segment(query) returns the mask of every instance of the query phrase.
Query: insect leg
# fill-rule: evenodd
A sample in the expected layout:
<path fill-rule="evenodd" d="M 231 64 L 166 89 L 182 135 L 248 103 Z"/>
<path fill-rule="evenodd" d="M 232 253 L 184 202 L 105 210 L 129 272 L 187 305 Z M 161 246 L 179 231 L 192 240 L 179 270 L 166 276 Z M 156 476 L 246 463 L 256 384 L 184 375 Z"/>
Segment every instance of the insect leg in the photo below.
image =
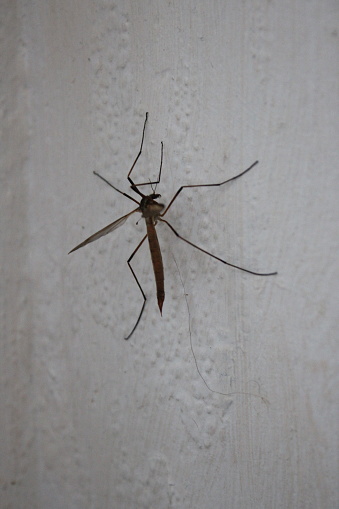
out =
<path fill-rule="evenodd" d="M 140 312 L 137 320 L 132 330 L 128 336 L 123 339 L 127 340 L 131 337 L 135 330 L 138 325 L 143 313 L 147 298 L 132 267 L 130 263 L 134 256 L 141 246 L 147 237 L 147 235 L 146 234 L 133 252 L 132 254 L 127 261 L 127 263 L 139 288 L 142 294 L 144 301 Z"/>
<path fill-rule="evenodd" d="M 117 188 L 105 178 L 95 171 L 93 171 L 93 174 L 97 176 L 111 187 L 118 192 L 136 203 L 140 204 L 139 203 L 139 202 L 132 197 L 126 193 L 123 192 Z"/>
<path fill-rule="evenodd" d="M 133 190 L 135 187 L 147 185 L 151 185 L 155 184 L 155 189 L 153 190 L 154 194 L 157 186 L 157 184 L 159 184 L 161 179 L 161 175 L 163 159 L 163 142 L 161 142 L 161 156 L 160 167 L 158 177 L 159 178 L 155 181 L 150 181 L 142 183 L 134 184 L 134 187 L 132 186 Z"/>
<path fill-rule="evenodd" d="M 129 172 L 127 177 L 130 183 L 133 190 L 142 197 L 144 197 L 144 195 L 138 190 L 136 185 L 134 183 L 130 177 L 130 175 L 134 168 L 142 152 L 145 130 L 148 117 L 148 112 L 146 112 L 146 114 L 143 128 L 141 144 L 139 152 Z M 121 191 L 112 184 L 98 173 L 94 171 L 93 173 L 100 178 L 118 192 L 123 195 L 137 203 L 139 203 L 139 202 L 129 195 Z M 140 184 L 143 185 L 145 184 Z"/>
<path fill-rule="evenodd" d="M 145 129 L 148 118 L 148 112 L 146 112 L 146 115 L 143 129 L 142 138 L 140 149 L 138 154 L 129 172 L 127 177 L 130 183 L 133 190 L 142 196 L 144 195 L 137 189 L 137 187 L 147 185 L 157 184 L 160 182 L 161 176 L 163 157 L 163 142 L 161 142 L 161 160 L 159 173 L 158 178 L 156 181 L 151 181 L 135 184 L 130 176 L 142 152 L 143 145 L 145 132 Z"/>
<path fill-rule="evenodd" d="M 127 176 L 127 178 L 129 181 L 133 189 L 136 187 L 130 175 L 132 172 L 142 152 L 143 145 L 145 132 L 146 125 L 148 117 L 148 112 L 146 112 L 145 118 L 142 135 L 142 138 L 139 152 Z M 142 196 L 143 196 L 137 189 L 136 191 Z"/>
<path fill-rule="evenodd" d="M 163 222 L 167 224 L 177 237 L 179 238 L 193 247 L 208 255 L 225 264 L 232 267 L 248 273 L 260 276 L 270 276 L 278 274 L 276 273 L 278 272 L 266 273 L 260 273 L 252 271 L 249 270 L 233 264 L 226 261 L 201 248 L 183 237 L 174 229 L 170 223 L 163 219 L 162 220 L 159 216 L 158 220 Z"/>
<path fill-rule="evenodd" d="M 182 190 L 186 188 L 203 187 L 211 187 L 220 186 L 237 179 L 245 174 L 249 171 L 256 165 L 258 164 L 258 161 L 255 161 L 251 166 L 239 174 L 223 182 L 214 184 L 203 184 L 189 185 L 185 185 L 179 188 L 172 199 L 169 203 L 164 212 L 160 215 L 163 217 L 167 212 L 171 206 Z"/>

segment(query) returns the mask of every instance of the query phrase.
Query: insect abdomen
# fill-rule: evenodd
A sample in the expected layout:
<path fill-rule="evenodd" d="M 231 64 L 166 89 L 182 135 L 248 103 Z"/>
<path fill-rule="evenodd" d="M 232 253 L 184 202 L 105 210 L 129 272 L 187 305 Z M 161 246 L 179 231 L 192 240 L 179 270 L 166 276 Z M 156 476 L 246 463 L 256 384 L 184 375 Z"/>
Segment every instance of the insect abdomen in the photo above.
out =
<path fill-rule="evenodd" d="M 154 223 L 152 218 L 146 218 L 147 232 L 153 267 L 156 283 L 158 304 L 161 315 L 162 313 L 162 308 L 165 297 L 164 284 L 164 274 L 163 265 L 160 247 Z"/>

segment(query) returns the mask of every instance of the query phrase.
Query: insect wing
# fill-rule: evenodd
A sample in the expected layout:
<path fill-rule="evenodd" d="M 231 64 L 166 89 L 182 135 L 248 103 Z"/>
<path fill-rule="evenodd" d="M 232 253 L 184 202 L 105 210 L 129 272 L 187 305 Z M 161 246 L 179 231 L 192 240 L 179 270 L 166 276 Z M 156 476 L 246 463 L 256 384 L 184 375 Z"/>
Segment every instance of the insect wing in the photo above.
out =
<path fill-rule="evenodd" d="M 139 211 L 139 207 L 124 216 L 123 216 L 112 223 L 108 225 L 91 236 L 74 248 L 67 254 L 69 254 L 102 237 L 113 231 L 125 223 L 126 219 L 132 214 L 138 211 Z"/>

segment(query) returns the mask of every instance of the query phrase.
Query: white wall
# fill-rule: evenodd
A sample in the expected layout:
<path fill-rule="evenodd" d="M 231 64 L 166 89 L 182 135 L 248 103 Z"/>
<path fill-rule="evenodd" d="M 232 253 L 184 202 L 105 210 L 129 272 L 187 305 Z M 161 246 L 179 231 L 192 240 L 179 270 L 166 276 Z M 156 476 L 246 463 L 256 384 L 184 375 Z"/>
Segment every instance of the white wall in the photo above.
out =
<path fill-rule="evenodd" d="M 338 4 L 334 1 L 183 1 L 37 0 L 30 2 L 1 1 L 2 78 L 1 83 L 1 269 L 2 281 L 1 375 L 1 508 L 61 508 L 332 508 L 336 506 L 337 448 L 335 393 L 338 286 L 338 145 L 336 136 L 338 129 Z M 184 236 L 231 262 L 259 271 L 279 270 L 276 278 L 259 278 L 225 267 L 175 238 L 164 224 L 158 226 L 165 267 L 166 297 L 162 319 L 157 309 L 150 258 L 145 244 L 133 264 L 149 298 L 141 323 L 129 342 L 124 341 L 143 301 L 125 262 L 144 234 L 144 225 L 132 219 L 123 228 L 67 257 L 67 252 L 84 238 L 132 209 L 134 205 L 92 175 L 97 170 L 128 193 L 126 176 L 139 147 L 145 111 L 149 113 L 144 152 L 135 173 L 136 182 L 157 176 L 161 140 L 165 141 L 163 178 L 158 190 L 166 202 L 182 184 L 216 182 L 232 177 L 259 158 L 261 164 L 241 179 L 225 187 L 183 192 L 169 212 L 168 219 Z M 190 346 L 189 324 L 193 347 L 201 373 L 211 388 L 230 397 L 210 392 L 199 377 Z"/>

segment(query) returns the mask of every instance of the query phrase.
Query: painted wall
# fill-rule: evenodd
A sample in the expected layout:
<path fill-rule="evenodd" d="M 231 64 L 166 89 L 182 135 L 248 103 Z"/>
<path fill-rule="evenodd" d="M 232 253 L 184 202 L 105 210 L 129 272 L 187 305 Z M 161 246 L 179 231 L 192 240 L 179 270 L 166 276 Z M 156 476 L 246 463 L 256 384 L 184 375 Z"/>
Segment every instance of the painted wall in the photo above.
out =
<path fill-rule="evenodd" d="M 229 508 L 334 508 L 337 504 L 337 410 L 335 402 L 338 320 L 338 65 L 338 4 L 334 1 L 181 1 L 37 0 L 30 2 L 8 0 L 0 3 L 2 62 L 1 99 L 1 357 L 1 506 L 8 508 Z M 127 343 L 123 338 L 132 328 L 143 301 L 126 261 L 144 235 L 145 225 L 133 217 L 122 228 L 67 257 L 67 252 L 83 239 L 134 208 L 132 203 L 93 175 L 95 169 L 123 191 L 130 193 L 126 175 L 139 149 L 145 111 L 149 113 L 143 154 L 133 174 L 139 183 L 156 177 L 160 161 L 160 141 L 164 142 L 163 176 L 157 190 L 167 204 L 180 185 L 221 182 L 237 174 L 259 158 L 260 164 L 242 178 L 223 187 L 184 190 L 165 217 L 182 235 L 226 260 L 254 271 L 280 271 L 277 277 L 261 278 L 238 271 L 213 260 L 176 238 L 165 224 L 157 225 L 165 269 L 166 297 L 162 318 L 157 308 L 151 263 L 146 243 L 131 262 L 148 298 L 145 313 L 135 333 Z"/>

